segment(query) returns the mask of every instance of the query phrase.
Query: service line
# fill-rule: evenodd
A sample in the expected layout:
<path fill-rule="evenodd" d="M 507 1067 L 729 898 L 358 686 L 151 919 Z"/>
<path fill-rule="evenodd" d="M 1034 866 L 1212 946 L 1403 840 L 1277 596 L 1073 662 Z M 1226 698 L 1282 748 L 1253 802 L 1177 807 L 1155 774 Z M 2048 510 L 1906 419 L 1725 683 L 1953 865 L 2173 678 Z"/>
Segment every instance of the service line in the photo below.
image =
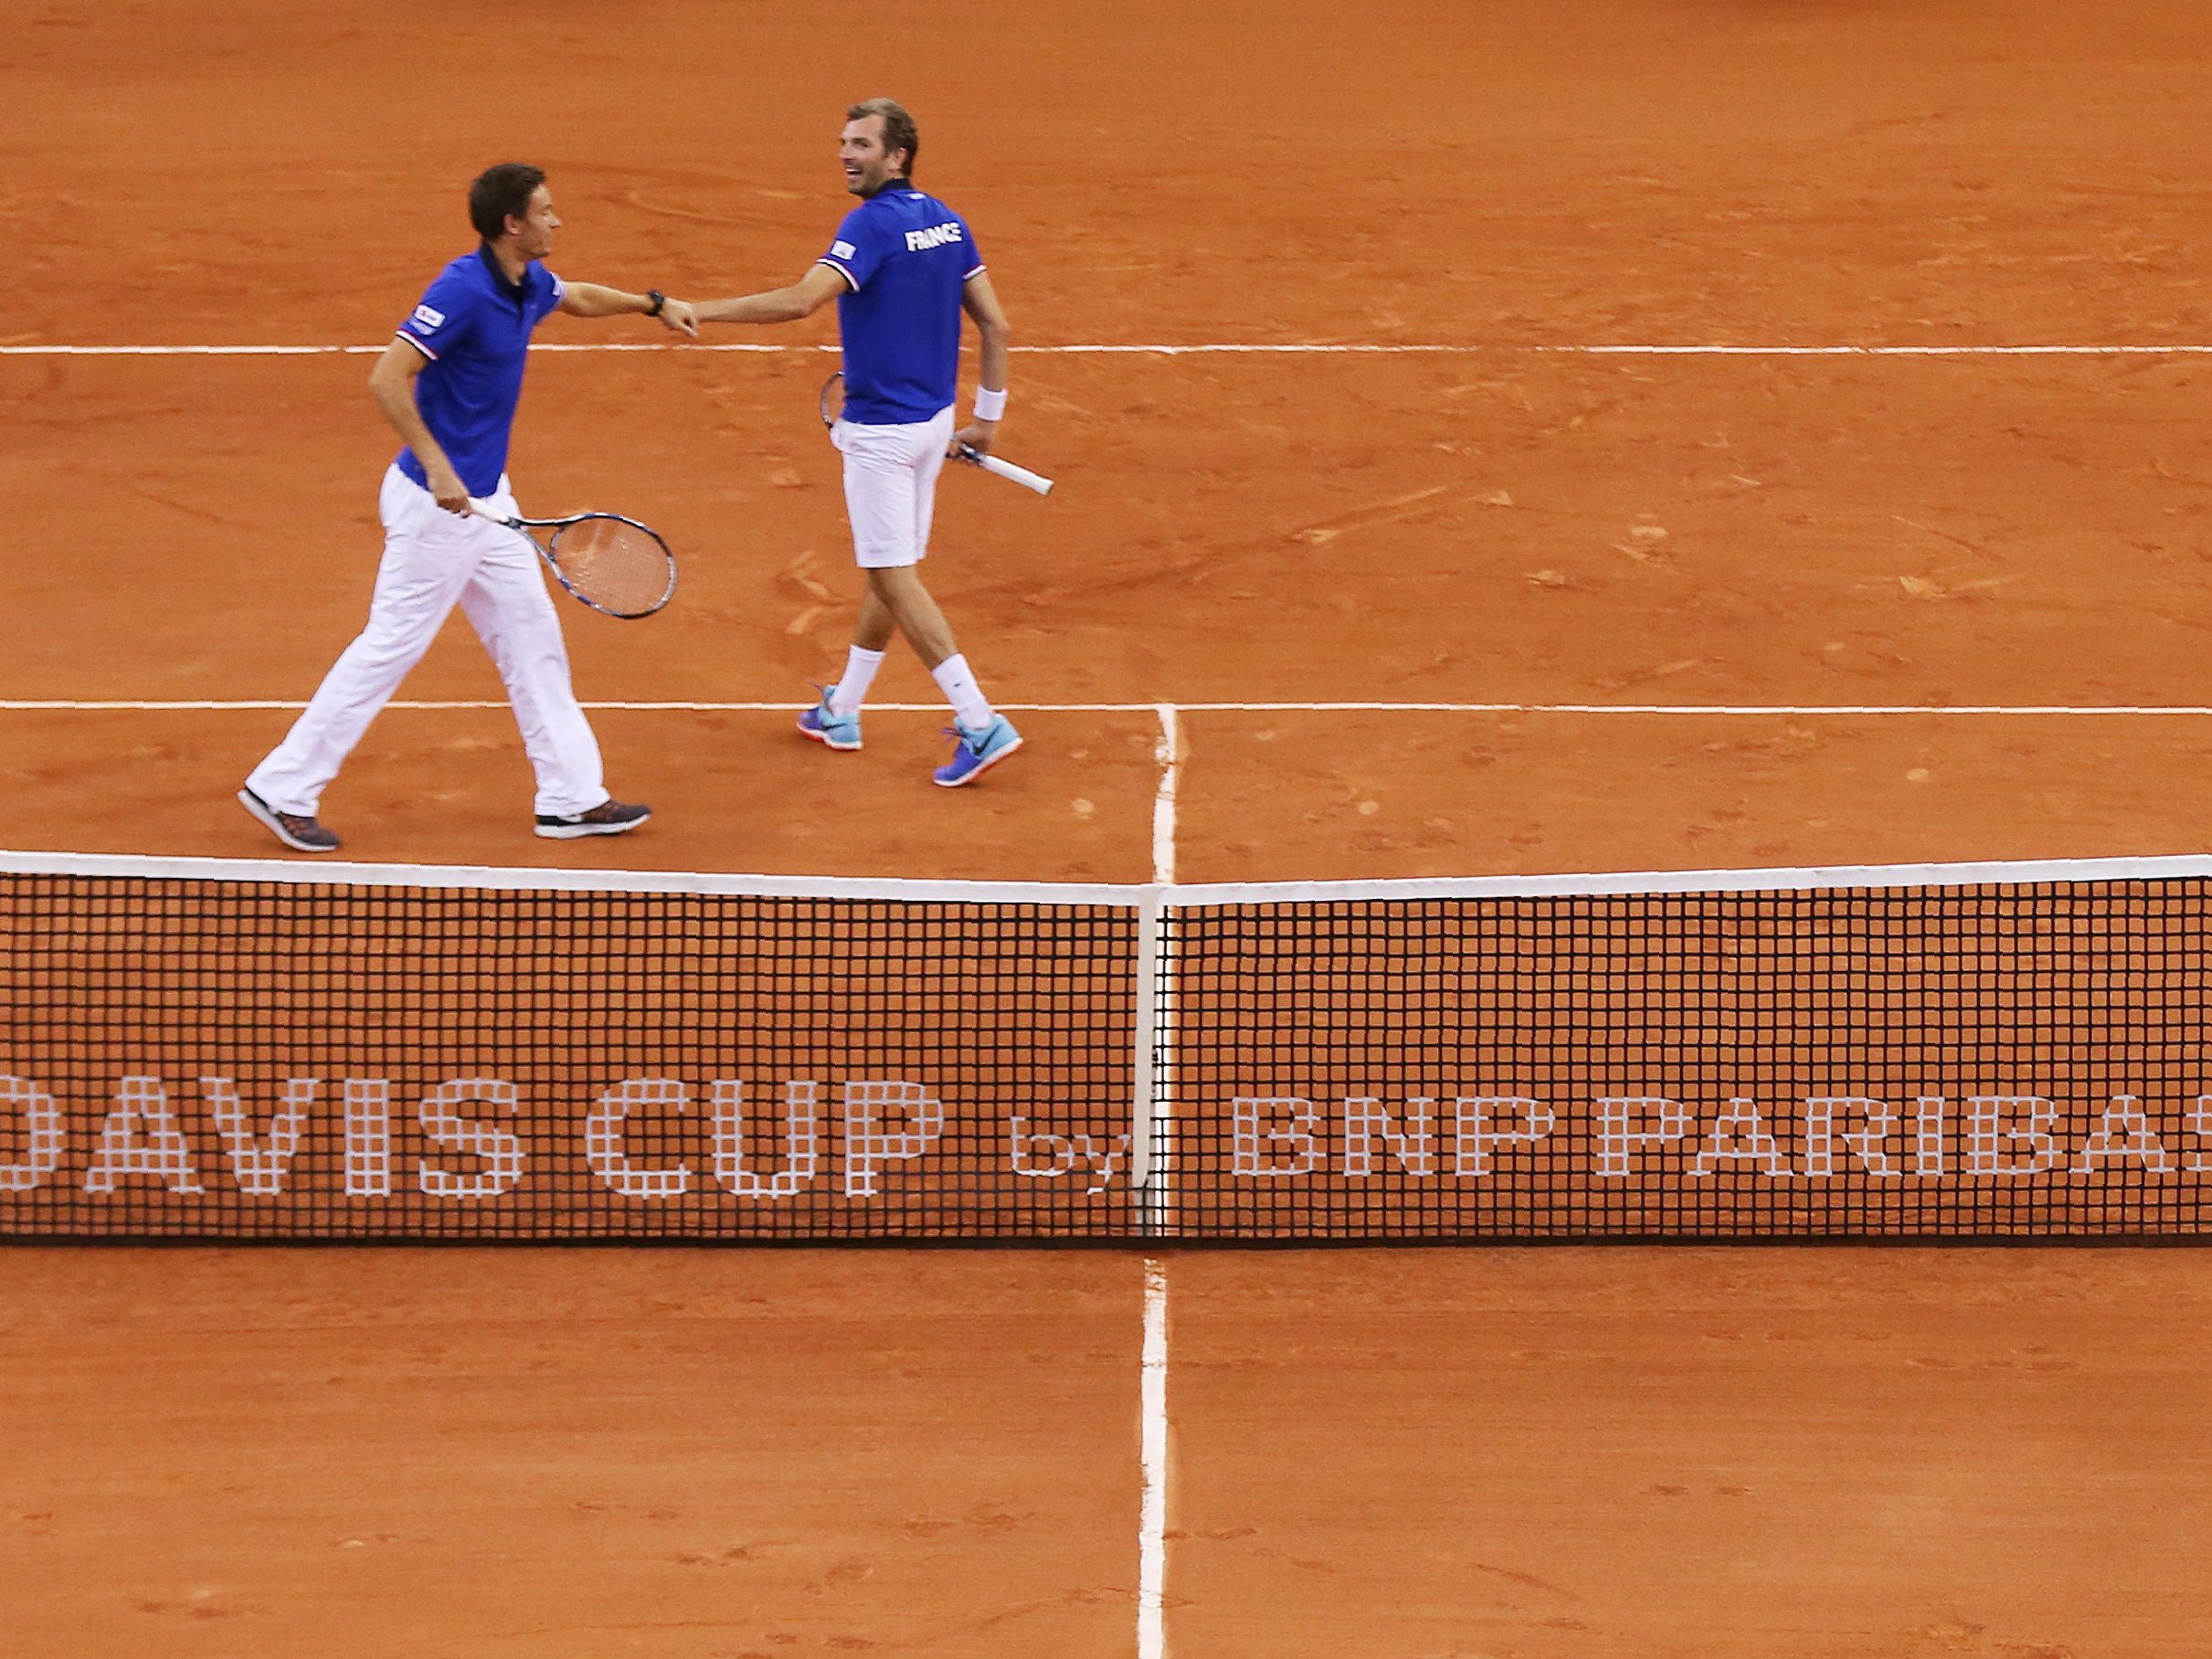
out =
<path fill-rule="evenodd" d="M 1601 356 L 1793 358 L 2113 357 L 2212 354 L 2212 344 L 2194 343 L 2152 343 L 1811 344 L 1463 343 L 1054 343 L 1011 346 L 1016 354 L 1059 355 L 1382 355 L 1573 354 Z M 267 357 L 382 354 L 389 343 L 367 344 L 117 344 L 22 343 L 0 345 L 0 357 Z M 763 355 L 835 353 L 834 343 L 597 342 L 532 343 L 532 353 L 730 353 Z"/>
<path fill-rule="evenodd" d="M 2212 715 L 2212 705 L 2059 703 L 1878 704 L 1696 704 L 1365 701 L 1000 703 L 995 705 L 1016 713 L 1152 714 L 1173 723 L 1179 714 L 1249 713 L 1385 713 L 1733 718 L 1838 717 L 2101 718 L 2121 717 L 2202 718 Z M 0 713 L 215 713 L 299 711 L 306 704 L 297 699 L 0 699 Z M 774 701 L 592 701 L 581 705 L 594 713 L 788 713 L 806 706 L 800 700 Z M 498 700 L 394 700 L 384 706 L 401 711 L 504 711 L 510 704 Z M 870 703 L 875 713 L 943 713 L 942 703 Z M 1172 768 L 1163 777 L 1172 829 Z"/>

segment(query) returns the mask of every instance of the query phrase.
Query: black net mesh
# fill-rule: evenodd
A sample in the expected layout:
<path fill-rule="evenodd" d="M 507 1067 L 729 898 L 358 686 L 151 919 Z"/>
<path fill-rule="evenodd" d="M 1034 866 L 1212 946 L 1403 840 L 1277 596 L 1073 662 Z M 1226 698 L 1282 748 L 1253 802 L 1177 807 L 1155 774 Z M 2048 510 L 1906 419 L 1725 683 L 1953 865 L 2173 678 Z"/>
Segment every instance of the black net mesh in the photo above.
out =
<path fill-rule="evenodd" d="M 1170 902 L 1148 958 L 1136 898 L 968 897 L 494 889 L 427 884 L 94 873 L 0 874 L 0 1234 L 21 1237 L 841 1240 L 1339 1240 L 2195 1237 L 2205 1231 L 2212 1115 L 2205 1051 L 2207 886 L 2200 878 L 1769 892 Z M 1154 1036 L 1138 1065 L 1139 997 Z"/>
<path fill-rule="evenodd" d="M 10 876 L 0 886 L 0 1229 L 16 1233 L 427 1238 L 987 1238 L 1098 1235 L 1127 1226 L 1135 927 L 1128 911 L 1077 906 Z M 1079 1138 L 1121 1157 L 1113 1189 L 1021 1175 L 1011 1154 L 1022 1136 Z"/>
<path fill-rule="evenodd" d="M 2201 881 L 1986 887 L 1570 896 L 1195 908 L 1172 922 L 1173 1023 L 1161 1050 L 1176 1083 L 1156 1135 L 1167 1168 L 1159 1210 L 1170 1232 L 1273 1240 L 1855 1237 L 1998 1238 L 2196 1234 L 2205 1226 L 2212 1136 L 2206 1052 L 2207 900 Z"/>

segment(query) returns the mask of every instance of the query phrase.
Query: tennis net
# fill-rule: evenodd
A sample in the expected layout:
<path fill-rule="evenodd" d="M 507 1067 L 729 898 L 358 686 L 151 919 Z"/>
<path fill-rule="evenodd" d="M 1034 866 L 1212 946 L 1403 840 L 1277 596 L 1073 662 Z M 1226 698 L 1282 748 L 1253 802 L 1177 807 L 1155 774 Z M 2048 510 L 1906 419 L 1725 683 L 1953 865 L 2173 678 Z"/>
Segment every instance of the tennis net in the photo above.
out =
<path fill-rule="evenodd" d="M 1208 887 L 881 882 L 0 854 L 0 1237 L 56 1238 L 1331 1241 L 2195 1238 L 2212 1221 L 2212 1079 L 2204 1015 L 2212 860 Z"/>

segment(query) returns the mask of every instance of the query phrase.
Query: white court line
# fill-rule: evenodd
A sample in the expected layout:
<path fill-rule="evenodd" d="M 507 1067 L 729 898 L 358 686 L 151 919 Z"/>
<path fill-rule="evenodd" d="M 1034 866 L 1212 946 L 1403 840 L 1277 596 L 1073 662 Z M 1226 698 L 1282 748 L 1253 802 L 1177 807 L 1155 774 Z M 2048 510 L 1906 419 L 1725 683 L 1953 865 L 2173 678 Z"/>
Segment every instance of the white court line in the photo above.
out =
<path fill-rule="evenodd" d="M 1133 1131 L 1131 1170 L 1142 1223 L 1148 1231 L 1157 1231 L 1169 1214 L 1173 1155 L 1172 1048 L 1175 1014 L 1175 950 L 1172 930 L 1164 913 L 1164 893 L 1176 878 L 1176 835 L 1181 744 L 1177 706 L 1164 703 L 1156 708 L 1162 733 L 1154 751 L 1161 770 L 1154 804 L 1152 889 L 1140 907 L 1138 1029 L 1139 1084 Z"/>
<path fill-rule="evenodd" d="M 1612 344 L 1534 345 L 1518 348 L 1530 352 L 1602 355 L 1792 357 L 1888 357 L 1934 358 L 1962 356 L 2099 356 L 2212 354 L 2212 345 L 2196 343 L 2020 344 L 1902 345 L 1886 346 L 1846 345 L 1806 346 L 1624 343 Z"/>
<path fill-rule="evenodd" d="M 1177 714 L 1263 713 L 1357 713 L 1744 718 L 1798 717 L 2212 717 L 2212 705 L 2122 704 L 1652 704 L 1414 702 L 1241 702 L 998 703 L 1011 712 L 1043 713 L 1155 713 L 1171 721 Z M 265 699 L 216 700 L 0 699 L 0 713 L 145 713 L 299 711 L 306 705 L 300 700 Z M 805 707 L 803 698 L 767 702 L 601 701 L 582 703 L 587 711 L 617 713 L 788 713 Z M 384 706 L 401 711 L 503 711 L 510 706 L 504 700 L 395 700 Z M 870 703 L 880 713 L 943 713 L 942 703 Z"/>
<path fill-rule="evenodd" d="M 1637 356 L 1942 358 L 1948 357 L 2095 357 L 2212 354 L 2212 343 L 2156 343 L 1889 345 L 1805 345 L 1624 343 L 1076 343 L 1014 345 L 1016 354 L 1064 355 L 1371 355 L 1558 354 Z M 0 356 L 47 357 L 293 356 L 382 354 L 387 342 L 372 344 L 0 344 Z M 698 352 L 764 354 L 832 353 L 836 344 L 778 344 L 750 343 L 533 343 L 532 353 L 650 353 Z"/>
<path fill-rule="evenodd" d="M 1138 1633 L 1138 1659 L 1163 1659 L 1166 1653 L 1164 1624 L 1168 1458 L 1167 1379 L 1168 1367 L 1167 1285 L 1164 1263 L 1148 1257 L 1144 1265 L 1143 1351 L 1140 1390 L 1142 1493 L 1140 1527 L 1140 1575 Z"/>
<path fill-rule="evenodd" d="M 1177 704 L 1162 703 L 1155 706 L 1162 732 L 1154 755 L 1162 769 L 1154 804 L 1152 851 L 1154 884 L 1171 884 L 1175 879 L 1175 848 L 1177 804 L 1180 777 L 1180 738 Z"/>
<path fill-rule="evenodd" d="M 0 345 L 0 356 L 51 357 L 56 356 L 228 357 L 347 355 L 382 355 L 389 343 L 372 344 L 193 344 L 151 345 L 105 344 Z M 661 343 L 533 343 L 528 349 L 534 353 L 652 353 L 679 349 Z M 841 349 L 835 344 L 788 345 L 750 343 L 690 343 L 680 349 L 700 352 L 776 354 L 790 353 L 833 353 Z M 1046 350 L 1041 347 L 1013 347 L 1017 350 Z"/>

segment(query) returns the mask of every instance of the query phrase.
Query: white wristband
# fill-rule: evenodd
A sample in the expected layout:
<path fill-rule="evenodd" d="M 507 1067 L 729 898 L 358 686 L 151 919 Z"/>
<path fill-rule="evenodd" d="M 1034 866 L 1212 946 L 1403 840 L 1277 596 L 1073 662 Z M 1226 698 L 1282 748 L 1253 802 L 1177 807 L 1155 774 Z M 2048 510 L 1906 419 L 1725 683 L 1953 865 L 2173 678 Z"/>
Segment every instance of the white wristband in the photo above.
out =
<path fill-rule="evenodd" d="M 1007 399 L 1007 392 L 1003 389 L 992 389 L 979 386 L 976 391 L 973 410 L 975 417 L 979 420 L 995 422 L 1002 417 Z"/>

